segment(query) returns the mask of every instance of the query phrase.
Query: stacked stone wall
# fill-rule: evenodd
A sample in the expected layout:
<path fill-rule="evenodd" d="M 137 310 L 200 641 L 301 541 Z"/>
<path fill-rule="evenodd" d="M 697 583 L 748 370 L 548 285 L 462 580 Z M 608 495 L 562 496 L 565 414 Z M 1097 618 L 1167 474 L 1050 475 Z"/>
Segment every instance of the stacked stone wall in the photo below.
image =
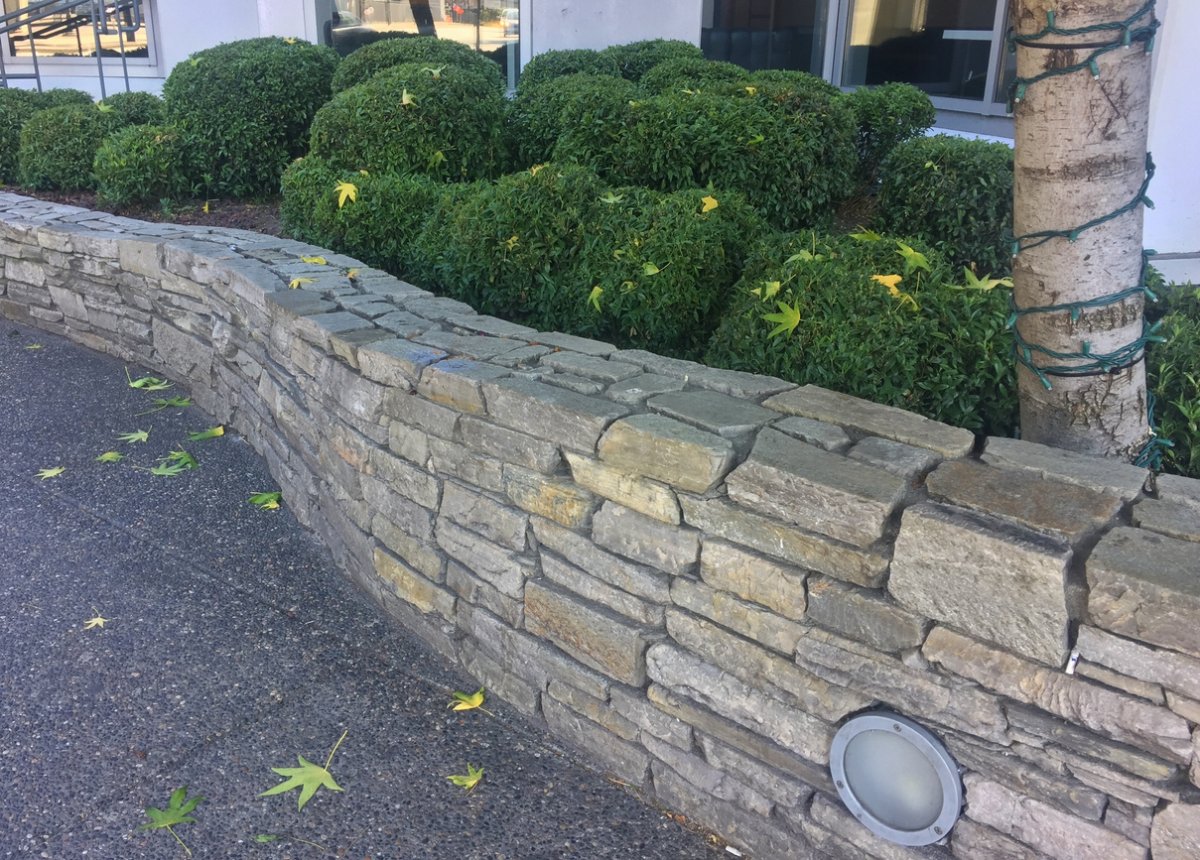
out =
<path fill-rule="evenodd" d="M 395 617 L 501 697 L 589 755 L 601 768 L 707 826 L 758 858 L 1090 858 L 1178 860 L 1200 856 L 1200 483 L 1007 439 L 976 440 L 969 432 L 818 388 L 704 366 L 496 320 L 323 249 L 246 232 L 156 225 L 0 193 L 0 314 L 160 371 L 190 386 L 194 401 L 249 440 L 266 460 L 296 518 L 323 537 L 340 567 Z M 940 735 L 965 772 L 966 811 L 942 845 L 910 850 L 874 838 L 839 803 L 828 772 L 829 741 L 846 717 L 879 706 L 913 717 Z"/>

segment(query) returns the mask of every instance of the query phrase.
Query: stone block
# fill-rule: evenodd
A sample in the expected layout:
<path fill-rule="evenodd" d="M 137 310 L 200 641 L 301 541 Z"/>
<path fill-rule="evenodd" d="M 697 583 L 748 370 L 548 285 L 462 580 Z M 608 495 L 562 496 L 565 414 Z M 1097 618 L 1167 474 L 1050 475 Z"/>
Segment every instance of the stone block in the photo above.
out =
<path fill-rule="evenodd" d="M 1093 680 L 1106 685 L 1146 699 L 1160 706 L 1166 702 L 1164 689 L 1159 685 L 1145 682 L 1111 670 L 1103 666 L 1080 660 L 1073 671 L 1076 676 Z"/>
<path fill-rule="evenodd" d="M 550 476 L 516 466 L 505 464 L 503 471 L 504 492 L 516 506 L 527 512 L 546 518 L 569 528 L 586 528 L 590 525 L 592 513 L 599 503 L 589 492 L 579 488 L 569 480 Z"/>
<path fill-rule="evenodd" d="M 535 517 L 531 521 L 531 526 L 540 545 L 558 554 L 575 566 L 608 584 L 653 603 L 666 606 L 671 602 L 669 590 L 670 577 L 659 571 L 628 562 L 601 549 L 584 537 L 547 520 Z"/>
<path fill-rule="evenodd" d="M 358 361 L 362 374 L 367 378 L 382 384 L 409 391 L 417 385 L 425 368 L 445 358 L 446 352 L 403 339 L 394 337 L 375 341 L 358 349 Z"/>
<path fill-rule="evenodd" d="M 508 428 L 528 433 L 578 451 L 592 452 L 607 427 L 628 412 L 625 408 L 610 401 L 577 394 L 527 379 L 504 379 L 485 383 L 484 390 L 488 413 L 494 421 Z"/>
<path fill-rule="evenodd" d="M 963 510 L 923 503 L 905 511 L 896 543 L 889 582 L 890 593 L 901 605 L 920 614 L 972 632 L 1033 659 L 1060 667 L 1067 657 L 1070 616 L 1067 589 L 1067 572 L 1073 553 L 1064 543 Z"/>
<path fill-rule="evenodd" d="M 437 551 L 431 548 L 427 538 L 414 535 L 405 527 L 399 525 L 383 514 L 376 512 L 372 518 L 371 531 L 374 537 L 391 552 L 430 580 L 440 582 L 444 579 L 442 571 L 443 558 Z"/>
<path fill-rule="evenodd" d="M 444 517 L 437 522 L 435 535 L 437 543 L 447 554 L 506 596 L 516 599 L 522 599 L 526 581 L 533 573 L 532 563 L 517 553 L 493 543 L 451 522 Z"/>
<path fill-rule="evenodd" d="M 1119 513 L 1123 503 L 1117 496 L 1078 485 L 1043 478 L 1033 472 L 996 468 L 970 461 L 951 461 L 943 464 L 929 476 L 926 485 L 932 498 L 998 517 L 1007 521 L 1075 543 L 1101 529 Z"/>
<path fill-rule="evenodd" d="M 1079 629 L 1076 647 L 1080 654 L 1081 661 L 1098 663 L 1135 679 L 1156 684 L 1200 700 L 1200 661 L 1172 651 L 1164 651 L 1127 639 L 1115 636 L 1091 626 L 1082 625 Z"/>
<path fill-rule="evenodd" d="M 1150 475 L 1149 469 L 1134 466 L 1118 460 L 1093 457 L 1037 443 L 1001 437 L 988 437 L 982 460 L 999 468 L 1026 470 L 1039 475 L 1115 495 L 1128 502 L 1141 494 Z"/>
<path fill-rule="evenodd" d="M 1175 803 L 1167 806 L 1155 814 L 1151 831 L 1151 847 L 1154 860 L 1193 860 L 1200 855 L 1200 805 L 1194 804 Z"/>
<path fill-rule="evenodd" d="M 390 338 L 392 333 L 377 327 L 366 329 L 361 329 L 348 332 L 344 334 L 330 334 L 330 351 L 337 357 L 356 369 L 361 369 L 359 358 L 360 347 Z M 407 387 L 407 382 L 403 383 Z"/>
<path fill-rule="evenodd" d="M 549 580 L 592 602 L 603 605 L 640 624 L 647 626 L 662 627 L 664 607 L 646 601 L 614 587 L 545 552 L 541 557 L 542 571 Z"/>
<path fill-rule="evenodd" d="M 521 551 L 526 548 L 526 534 L 529 516 L 482 494 L 475 492 L 453 481 L 447 481 L 443 489 L 440 516 L 512 550 Z"/>
<path fill-rule="evenodd" d="M 1056 860 L 1077 860 L 1082 857 L 1104 858 L 1108 860 L 1147 860 L 1144 847 L 1096 823 L 1085 821 L 971 772 L 964 778 L 967 795 L 967 814 L 972 820 L 988 826 L 1029 846 Z"/>
<path fill-rule="evenodd" d="M 706 500 L 681 494 L 680 501 L 686 523 L 708 534 L 750 548 L 788 563 L 866 587 L 880 587 L 886 578 L 889 563 L 887 557 L 875 552 L 863 551 L 751 512 L 739 506 L 720 500 Z"/>
<path fill-rule="evenodd" d="M 813 577 L 808 580 L 808 619 L 832 631 L 867 644 L 881 651 L 894 652 L 919 646 L 923 642 L 929 623 L 926 618 L 903 609 L 880 592 L 860 589 L 825 577 Z"/>
<path fill-rule="evenodd" d="M 482 415 L 486 410 L 482 387 L 483 383 L 506 376 L 507 370 L 463 358 L 451 358 L 427 366 L 422 370 L 418 390 L 422 396 L 460 412 Z"/>
<path fill-rule="evenodd" d="M 660 394 L 649 399 L 646 404 L 652 410 L 732 440 L 750 436 L 764 425 L 779 417 L 778 413 L 746 400 L 736 398 L 714 391 L 686 391 Z"/>
<path fill-rule="evenodd" d="M 387 483 L 392 490 L 426 508 L 436 509 L 439 501 L 440 491 L 437 479 L 407 462 L 383 450 L 373 449 L 370 455 L 370 465 L 372 473 L 381 480 Z"/>
<path fill-rule="evenodd" d="M 883 537 L 891 517 L 907 494 L 907 483 L 897 476 L 797 440 L 769 428 L 759 434 L 749 458 L 726 478 L 729 497 L 746 507 L 766 513 L 809 530 L 860 547 L 868 546 Z"/>
<path fill-rule="evenodd" d="M 446 318 L 446 324 L 455 328 L 473 333 L 493 336 L 526 340 L 537 333 L 536 329 L 503 320 L 492 316 L 476 314 L 452 316 Z"/>
<path fill-rule="evenodd" d="M 593 539 L 598 545 L 631 559 L 672 574 L 681 574 L 689 571 L 699 559 L 699 532 L 667 525 L 612 502 L 606 502 L 593 518 Z"/>
<path fill-rule="evenodd" d="M 213 352 L 211 344 L 182 332 L 156 317 L 152 322 L 153 343 L 157 360 L 174 375 L 194 383 L 207 384 L 211 371 Z"/>
<path fill-rule="evenodd" d="M 850 713 L 868 706 L 873 700 L 850 689 L 838 687 L 795 665 L 790 659 L 782 658 L 707 621 L 676 610 L 668 610 L 667 615 L 667 631 L 675 643 L 701 659 L 743 681 L 762 695 L 828 722 L 836 722 Z"/>
<path fill-rule="evenodd" d="M 385 584 L 393 589 L 396 595 L 424 614 L 435 614 L 447 620 L 453 621 L 456 601 L 455 595 L 426 579 L 399 560 L 383 550 L 376 548 L 374 554 L 375 572 Z"/>
<path fill-rule="evenodd" d="M 1113 739 L 1185 764 L 1191 759 L 1191 735 L 1185 720 L 1168 710 L 1039 665 L 1011 654 L 990 648 L 978 641 L 938 626 L 929 634 L 922 651 L 927 659 L 948 671 L 977 682 L 1001 695 L 1032 705 Z"/>
<path fill-rule="evenodd" d="M 551 680 L 547 690 L 549 697 L 625 741 L 637 742 L 638 728 L 614 709 L 609 702 L 597 698 L 559 681 Z"/>
<path fill-rule="evenodd" d="M 706 735 L 700 735 L 698 742 L 707 762 L 720 771 L 732 774 L 737 780 L 753 788 L 781 806 L 795 808 L 802 806 L 814 793 L 813 787 L 745 753 Z"/>
<path fill-rule="evenodd" d="M 407 339 L 437 327 L 437 324 L 408 312 L 398 310 L 373 319 L 376 326 L 400 338 Z M 422 347 L 428 350 L 434 350 L 432 347 Z M 435 351 L 445 356 L 446 354 L 439 350 Z"/>
<path fill-rule="evenodd" d="M 1173 711 L 1179 714 L 1193 723 L 1200 724 L 1200 701 L 1184 697 L 1167 690 L 1165 693 L 1167 706 Z"/>
<path fill-rule="evenodd" d="M 1151 829 L 1149 825 L 1141 823 L 1136 815 L 1126 810 L 1141 810 L 1114 798 L 1107 810 L 1104 817 L 1104 822 L 1107 827 L 1125 836 L 1138 844 L 1149 847 Z M 1199 843 L 1196 849 L 1200 849 Z"/>
<path fill-rule="evenodd" d="M 573 352 L 553 352 L 544 356 L 541 361 L 541 365 L 562 373 L 570 374 L 590 379 L 609 385 L 640 374 L 642 370 L 636 365 Z"/>
<path fill-rule="evenodd" d="M 381 406 L 386 389 L 380 385 L 364 378 L 347 365 L 337 361 L 326 361 L 321 364 L 316 380 L 327 401 L 339 406 L 355 419 L 367 423 L 377 423 L 381 416 Z"/>
<path fill-rule="evenodd" d="M 320 315 L 335 311 L 337 305 L 325 299 L 319 294 L 302 290 L 289 290 L 267 293 L 265 299 L 273 317 L 285 319 L 289 324 L 297 318 Z"/>
<path fill-rule="evenodd" d="M 790 657 L 803 633 L 801 626 L 752 603 L 745 602 L 732 595 L 691 579 L 679 577 L 672 582 L 671 595 L 675 605 L 708 619 L 770 649 Z"/>
<path fill-rule="evenodd" d="M 943 459 L 936 452 L 894 441 L 873 436 L 860 440 L 847 454 L 850 457 L 901 477 L 910 482 L 918 481 L 939 463 Z"/>
<path fill-rule="evenodd" d="M 1155 477 L 1155 485 L 1158 498 L 1163 501 L 1185 505 L 1200 511 L 1200 479 L 1188 478 L 1176 475 L 1160 474 Z"/>
<path fill-rule="evenodd" d="M 1102 537 L 1086 563 L 1089 588 L 1088 610 L 1092 624 L 1114 633 L 1200 657 L 1200 626 L 1194 622 L 1200 615 L 1200 553 L 1193 542 L 1176 540 L 1139 529 L 1120 527 Z"/>
<path fill-rule="evenodd" d="M 297 317 L 293 324 L 293 332 L 299 337 L 325 351 L 330 351 L 329 338 L 331 334 L 346 334 L 353 331 L 373 329 L 373 323 L 349 312 L 341 311 L 334 311 Z"/>
<path fill-rule="evenodd" d="M 802 827 L 802 832 L 809 835 L 815 845 L 836 857 L 842 857 L 846 860 L 859 860 L 864 857 L 873 860 L 942 860 L 948 857 L 948 853 L 935 845 L 919 848 L 902 846 L 875 835 L 851 815 L 841 803 L 817 795 L 813 801 L 810 811 L 811 819 L 816 826 Z M 832 836 L 832 840 L 815 833 L 817 829 Z"/>
<path fill-rule="evenodd" d="M 601 461 L 618 470 L 657 479 L 673 486 L 693 492 L 704 493 L 716 486 L 733 465 L 734 451 L 732 443 L 726 439 L 664 416 L 644 414 L 617 421 L 600 440 L 598 451 Z"/>
<path fill-rule="evenodd" d="M 505 488 L 503 477 L 503 464 L 499 461 L 460 444 L 435 437 L 428 437 L 429 452 L 432 469 L 436 474 L 453 477 L 479 488 L 502 494 Z"/>
<path fill-rule="evenodd" d="M 458 425 L 460 414 L 456 411 L 406 391 L 393 389 L 387 392 L 383 399 L 383 413 L 398 422 L 444 439 L 454 439 Z"/>
<path fill-rule="evenodd" d="M 519 628 L 524 625 L 524 607 L 523 600 L 510 597 L 502 593 L 493 586 L 476 576 L 464 566 L 450 559 L 446 566 L 446 585 L 464 601 L 487 610 L 512 627 Z"/>
<path fill-rule="evenodd" d="M 1046 855 L 991 828 L 977 823 L 967 818 L 962 818 L 956 823 L 951 832 L 951 854 L 959 860 L 1046 860 Z"/>
<path fill-rule="evenodd" d="M 591 379 L 564 373 L 552 372 L 529 377 L 538 379 L 547 384 L 565 389 L 583 395 L 600 395 L 604 390 L 604 384 Z"/>
<path fill-rule="evenodd" d="M 411 427 L 398 421 L 391 421 L 387 424 L 388 440 L 388 448 L 394 453 L 413 464 L 427 470 L 431 470 L 430 459 L 429 434 Z"/>
<path fill-rule="evenodd" d="M 666 392 L 682 390 L 685 383 L 680 379 L 654 374 L 642 373 L 636 376 L 617 382 L 608 388 L 606 396 L 615 401 L 629 405 L 635 405 L 643 403 L 649 397 Z"/>
<path fill-rule="evenodd" d="M 842 452 L 851 447 L 852 441 L 847 433 L 838 425 L 812 419 L 793 416 L 776 421 L 771 425 L 774 429 L 805 442 L 832 452 Z"/>
<path fill-rule="evenodd" d="M 731 775 L 712 766 L 701 757 L 650 736 L 643 740 L 643 745 L 656 759 L 681 776 L 692 786 L 708 795 L 734 804 L 746 811 L 769 818 L 774 802 L 761 792 L 745 784 Z"/>
<path fill-rule="evenodd" d="M 540 689 L 508 671 L 470 639 L 465 639 L 460 648 L 460 657 L 463 667 L 490 692 L 495 694 L 527 716 L 536 716 L 540 709 Z"/>
<path fill-rule="evenodd" d="M 684 750 L 691 749 L 693 744 L 693 734 L 691 726 L 679 719 L 664 713 L 646 700 L 644 690 L 617 686 L 613 686 L 610 692 L 610 702 L 616 712 L 638 727 L 639 731 L 670 743 Z"/>
<path fill-rule="evenodd" d="M 79 294 L 68 289 L 50 284 L 47 288 L 54 305 L 66 317 L 80 321 L 86 321 L 87 313 L 83 300 Z"/>
<path fill-rule="evenodd" d="M 682 696 L 693 699 L 710 710 L 792 751 L 802 758 L 823 765 L 828 763 L 828 749 L 834 733 L 831 725 L 780 700 L 766 695 L 732 675 L 671 644 L 661 642 L 651 647 L 646 656 L 647 673 L 651 680 Z"/>
<path fill-rule="evenodd" d="M 483 361 L 524 346 L 526 342 L 513 339 L 480 335 L 465 335 L 439 330 L 429 330 L 413 337 L 416 342 L 425 344 L 452 354 L 472 359 Z"/>
<path fill-rule="evenodd" d="M 806 575 L 804 571 L 780 564 L 719 540 L 708 539 L 703 542 L 700 563 L 700 577 L 708 586 L 731 593 L 744 600 L 759 604 L 788 619 L 803 620 L 806 610 Z"/>
<path fill-rule="evenodd" d="M 661 522 L 677 525 L 681 519 L 679 504 L 674 491 L 667 485 L 631 474 L 612 467 L 598 460 L 568 451 L 565 456 L 570 466 L 575 483 L 603 497 Z"/>
<path fill-rule="evenodd" d="M 1200 509 L 1184 504 L 1144 498 L 1133 507 L 1133 525 L 1177 539 L 1200 542 Z"/>
<path fill-rule="evenodd" d="M 459 440 L 468 447 L 503 461 L 547 474 L 553 474 L 562 462 L 562 456 L 554 443 L 522 433 L 500 427 L 470 415 L 464 415 L 459 422 Z"/>
<path fill-rule="evenodd" d="M 559 349 L 595 356 L 604 356 L 614 352 L 616 348 L 612 344 L 568 334 L 553 332 L 539 332 L 535 339 L 536 343 Z"/>
<path fill-rule="evenodd" d="M 859 435 L 871 435 L 934 451 L 946 458 L 965 456 L 974 446 L 974 435 L 969 431 L 937 422 L 898 408 L 876 404 L 869 401 L 832 391 L 813 385 L 807 385 L 770 398 L 763 405 L 780 412 L 839 425 Z"/>
<path fill-rule="evenodd" d="M 657 637 L 651 629 L 628 620 L 606 608 L 582 599 L 551 583 L 536 581 L 528 583 L 525 590 L 525 626 L 530 633 L 547 639 L 584 664 L 621 682 L 634 686 L 643 686 L 646 676 L 646 650 Z"/>

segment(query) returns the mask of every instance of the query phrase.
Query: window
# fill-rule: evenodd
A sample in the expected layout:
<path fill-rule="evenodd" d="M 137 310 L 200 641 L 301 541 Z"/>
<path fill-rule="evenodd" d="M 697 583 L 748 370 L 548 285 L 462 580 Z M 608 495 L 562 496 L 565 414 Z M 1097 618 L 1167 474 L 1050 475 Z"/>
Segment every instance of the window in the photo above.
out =
<path fill-rule="evenodd" d="M 752 70 L 767 69 L 786 69 L 807 71 L 818 75 L 822 74 L 825 51 L 826 15 L 829 0 L 704 0 L 701 36 L 701 46 L 708 59 L 732 62 Z"/>
<path fill-rule="evenodd" d="M 137 0 L 113 0 L 99 5 L 88 0 L 60 0 L 54 3 L 43 0 L 4 0 L 3 8 L 7 25 L 5 52 L 7 59 L 38 61 L 87 58 L 124 56 L 128 59 L 150 59 L 152 42 L 148 3 Z"/>

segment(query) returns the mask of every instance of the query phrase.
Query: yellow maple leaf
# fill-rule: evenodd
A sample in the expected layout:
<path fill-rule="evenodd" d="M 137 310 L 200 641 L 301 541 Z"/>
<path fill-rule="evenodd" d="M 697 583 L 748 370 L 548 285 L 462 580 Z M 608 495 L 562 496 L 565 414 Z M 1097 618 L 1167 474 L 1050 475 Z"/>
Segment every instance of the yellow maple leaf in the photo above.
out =
<path fill-rule="evenodd" d="M 287 44 L 292 45 L 296 44 L 298 40 L 294 37 L 287 37 L 282 40 Z"/>
<path fill-rule="evenodd" d="M 752 96 L 757 94 L 757 88 L 753 86 L 746 86 L 744 88 L 747 93 Z"/>
<path fill-rule="evenodd" d="M 301 261 L 308 264 L 321 265 L 327 265 L 328 261 L 322 256 L 302 256 Z"/>
<path fill-rule="evenodd" d="M 349 280 L 354 281 L 359 277 L 360 271 L 358 268 L 352 268 L 347 271 L 346 275 Z"/>
<path fill-rule="evenodd" d="M 289 289 L 298 289 L 305 284 L 312 283 L 314 279 L 310 278 L 296 277 L 289 282 Z"/>
<path fill-rule="evenodd" d="M 62 474 L 67 468 L 63 466 L 59 466 L 55 467 L 42 469 L 38 471 L 37 475 L 40 479 L 45 480 L 56 477 Z"/>
<path fill-rule="evenodd" d="M 718 201 L 713 196 L 709 195 L 702 198 L 702 213 L 706 213 L 718 207 L 719 205 Z"/>
<path fill-rule="evenodd" d="M 468 762 L 468 773 L 465 775 L 451 775 L 446 778 L 457 786 L 462 788 L 468 792 L 474 789 L 482 778 L 484 772 L 483 768 L 476 768 Z"/>
<path fill-rule="evenodd" d="M 354 202 L 357 200 L 358 189 L 356 185 L 350 182 L 344 181 L 340 181 L 335 184 L 335 190 L 338 195 L 338 208 L 341 209 L 347 201 Z"/>
<path fill-rule="evenodd" d="M 205 215 L 210 214 L 211 210 L 210 205 L 210 201 L 206 200 L 203 205 L 202 210 Z"/>
<path fill-rule="evenodd" d="M 896 295 L 898 291 L 898 284 L 903 280 L 902 276 L 897 274 L 885 275 L 877 275 L 871 275 L 871 279 L 886 287 L 892 295 Z"/>
<path fill-rule="evenodd" d="M 85 630 L 90 630 L 96 628 L 103 628 L 106 622 L 110 620 L 101 616 L 98 612 L 93 618 L 89 619 L 84 623 L 83 628 Z"/>
<path fill-rule="evenodd" d="M 543 164 L 537 164 L 530 167 L 529 170 L 531 176 L 535 176 L 547 165 Z"/>
<path fill-rule="evenodd" d="M 604 292 L 604 289 L 598 285 L 595 285 L 591 290 L 588 300 L 589 303 L 597 313 L 601 312 L 600 299 Z"/>
<path fill-rule="evenodd" d="M 457 711 L 480 710 L 492 716 L 492 713 L 482 706 L 485 700 L 484 689 L 482 686 L 475 693 L 469 694 L 457 691 L 452 693 L 452 699 L 447 707 Z"/>
<path fill-rule="evenodd" d="M 413 106 L 417 103 L 415 98 L 405 87 L 402 92 L 401 105 L 407 107 Z"/>

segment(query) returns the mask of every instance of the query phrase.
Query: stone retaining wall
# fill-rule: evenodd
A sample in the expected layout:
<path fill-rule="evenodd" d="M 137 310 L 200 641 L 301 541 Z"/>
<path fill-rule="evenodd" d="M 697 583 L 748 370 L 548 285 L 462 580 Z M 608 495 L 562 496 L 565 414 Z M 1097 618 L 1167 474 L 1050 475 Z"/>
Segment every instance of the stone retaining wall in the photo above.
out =
<path fill-rule="evenodd" d="M 266 459 L 297 519 L 323 536 L 341 567 L 391 613 L 505 699 L 590 755 L 602 767 L 762 858 L 1086 858 L 1178 860 L 1200 856 L 1200 482 L 1162 476 L 1151 489 L 1147 471 L 1011 440 L 992 439 L 817 388 L 704 366 L 502 322 L 321 249 L 246 232 L 153 225 L 0 193 L 0 314 L 158 370 L 190 386 L 195 402 L 247 438 Z M 827 770 L 830 739 L 843 718 L 876 705 L 894 709 L 934 729 L 964 768 L 966 812 L 942 846 L 907 850 L 871 836 L 839 803 Z"/>

